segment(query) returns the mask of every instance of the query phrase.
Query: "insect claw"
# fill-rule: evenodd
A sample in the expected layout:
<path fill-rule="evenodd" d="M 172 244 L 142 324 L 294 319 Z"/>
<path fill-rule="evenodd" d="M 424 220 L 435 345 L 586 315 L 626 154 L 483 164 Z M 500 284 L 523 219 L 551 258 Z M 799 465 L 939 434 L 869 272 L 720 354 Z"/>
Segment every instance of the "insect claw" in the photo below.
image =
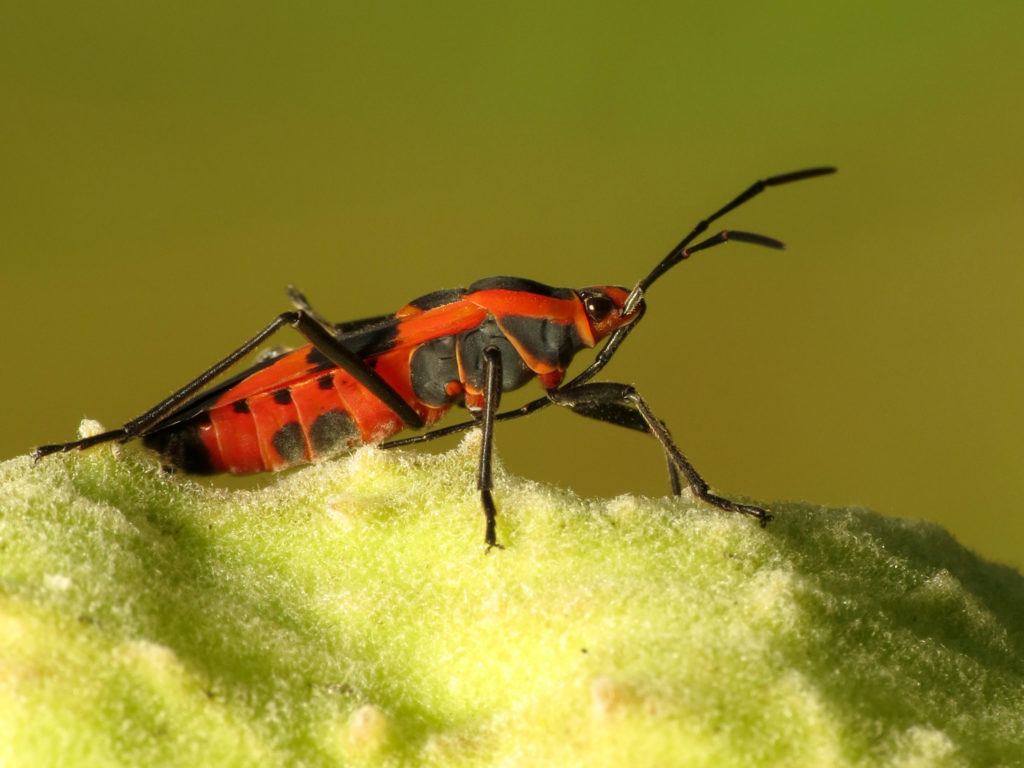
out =
<path fill-rule="evenodd" d="M 774 516 L 764 509 L 750 505 L 740 505 L 740 510 L 745 513 L 753 516 L 757 518 L 762 528 L 766 528 L 768 523 L 774 519 Z"/>

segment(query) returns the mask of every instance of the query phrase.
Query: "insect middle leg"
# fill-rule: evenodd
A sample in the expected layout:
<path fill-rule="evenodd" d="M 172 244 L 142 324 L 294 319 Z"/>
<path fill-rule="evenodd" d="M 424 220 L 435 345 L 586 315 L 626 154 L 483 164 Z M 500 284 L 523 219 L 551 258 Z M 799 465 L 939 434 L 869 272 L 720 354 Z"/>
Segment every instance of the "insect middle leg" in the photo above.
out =
<path fill-rule="evenodd" d="M 494 547 L 503 548 L 496 540 L 496 509 L 492 496 L 492 458 L 494 424 L 500 402 L 503 367 L 500 350 L 493 346 L 489 346 L 482 351 L 485 369 L 484 386 L 484 405 L 480 420 L 482 435 L 477 485 L 486 519 L 485 543 L 488 551 Z"/>
<path fill-rule="evenodd" d="M 636 409 L 621 403 L 595 403 L 581 398 L 570 403 L 564 398 L 558 404 L 568 407 L 575 413 L 614 425 L 652 434 L 646 422 Z M 461 432 L 479 426 L 479 420 L 473 420 L 435 429 L 413 436 L 383 443 L 380 447 L 386 449 L 406 446 L 429 441 Z M 518 408 L 495 414 L 494 421 L 499 422 L 523 417 L 543 408 L 555 404 L 556 400 L 547 396 L 529 402 Z M 682 486 L 677 468 L 672 455 L 666 452 L 665 455 L 670 484 L 673 495 L 680 495 Z M 576 386 L 566 386 L 557 392 L 571 392 Z"/>

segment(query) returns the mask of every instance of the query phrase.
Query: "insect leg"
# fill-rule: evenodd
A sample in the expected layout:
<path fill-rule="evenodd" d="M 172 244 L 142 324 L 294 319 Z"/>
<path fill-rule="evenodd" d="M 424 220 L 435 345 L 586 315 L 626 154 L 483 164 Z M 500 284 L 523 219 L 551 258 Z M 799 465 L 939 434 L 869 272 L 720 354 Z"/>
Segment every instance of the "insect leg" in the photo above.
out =
<path fill-rule="evenodd" d="M 382 378 L 364 361 L 357 355 L 346 347 L 340 339 L 302 310 L 285 314 L 293 316 L 291 324 L 321 352 L 365 387 L 376 397 L 398 415 L 407 427 L 414 429 L 422 428 L 424 422 L 417 412 Z"/>
<path fill-rule="evenodd" d="M 483 352 L 485 369 L 484 392 L 484 405 L 481 417 L 482 437 L 477 483 L 486 519 L 485 543 L 488 550 L 495 547 L 502 548 L 496 538 L 496 509 L 492 496 L 492 463 L 493 429 L 500 401 L 502 376 L 502 362 L 500 350 L 493 346 L 488 346 Z"/>
<path fill-rule="evenodd" d="M 207 384 L 247 355 L 283 326 L 290 325 L 305 337 L 332 362 L 342 368 L 397 414 L 411 429 L 423 426 L 422 418 L 378 374 L 356 355 L 344 346 L 336 336 L 302 309 L 292 312 L 282 313 L 262 330 L 220 361 L 142 415 L 125 423 L 122 428 L 75 441 L 37 447 L 33 454 L 35 459 L 54 453 L 86 448 L 100 443 L 118 440 L 122 442 L 147 434 Z"/>
<path fill-rule="evenodd" d="M 298 313 L 284 313 L 276 318 L 267 326 L 233 352 L 149 410 L 138 417 L 126 423 L 122 428 L 91 437 L 65 443 L 40 446 L 36 448 L 33 455 L 36 460 L 53 453 L 87 448 L 100 443 L 116 440 L 125 441 L 144 434 L 163 420 L 168 414 L 211 381 L 252 351 L 282 326 L 290 323 Z"/>
<path fill-rule="evenodd" d="M 299 311 L 304 312 L 324 327 L 329 329 L 336 330 L 337 325 L 329 321 L 313 309 L 304 294 L 294 286 L 289 284 L 287 287 L 286 292 L 290 302 Z"/>
<path fill-rule="evenodd" d="M 549 398 L 556 404 L 590 415 L 600 409 L 612 406 L 608 413 L 618 416 L 622 414 L 615 406 L 634 408 L 644 423 L 648 432 L 658 440 L 670 462 L 686 480 L 694 495 L 708 503 L 727 511 L 742 513 L 757 518 L 763 527 L 773 518 L 767 511 L 755 506 L 737 503 L 711 493 L 708 485 L 677 447 L 664 423 L 658 419 L 633 386 L 625 384 L 598 382 L 549 392 Z M 601 419 L 636 429 L 635 417 L 628 417 L 628 423 L 607 419 Z"/>
<path fill-rule="evenodd" d="M 391 449 L 430 441 L 439 438 L 466 431 L 480 425 L 479 420 L 472 420 L 434 429 L 430 431 L 408 437 L 382 443 L 378 447 L 382 449 Z M 495 414 L 494 421 L 503 421 L 528 415 L 541 408 L 553 404 L 545 397 L 530 402 L 517 409 Z"/>
<path fill-rule="evenodd" d="M 596 401 L 590 398 L 573 398 L 573 389 L 552 391 L 549 401 L 567 407 L 575 413 L 593 419 L 655 436 L 644 417 L 635 407 L 615 401 Z M 666 450 L 665 455 L 668 474 L 673 495 L 679 495 L 681 491 L 680 478 L 673 455 Z"/>
<path fill-rule="evenodd" d="M 351 333 L 360 331 L 393 320 L 393 315 L 381 315 L 338 323 L 330 322 L 312 308 L 304 294 L 292 285 L 288 285 L 287 290 L 288 298 L 295 308 L 306 313 L 324 327 L 333 331 L 337 336 L 342 337 Z"/>

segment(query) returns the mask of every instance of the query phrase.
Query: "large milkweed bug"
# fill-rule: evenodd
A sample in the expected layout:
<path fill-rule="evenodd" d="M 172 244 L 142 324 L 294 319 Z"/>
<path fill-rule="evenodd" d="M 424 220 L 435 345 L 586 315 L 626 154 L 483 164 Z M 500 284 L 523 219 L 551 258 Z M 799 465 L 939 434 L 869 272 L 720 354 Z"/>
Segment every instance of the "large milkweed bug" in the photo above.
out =
<path fill-rule="evenodd" d="M 717 497 L 676 446 L 667 429 L 632 385 L 590 381 L 602 370 L 645 312 L 645 293 L 670 268 L 695 253 L 731 240 L 782 249 L 781 241 L 748 232 L 726 230 L 690 245 L 711 223 L 769 187 L 833 173 L 834 167 L 818 167 L 770 177 L 756 182 L 724 206 L 700 221 L 631 291 L 616 285 L 565 290 L 514 277 L 488 277 L 465 288 L 434 291 L 407 304 L 394 314 L 335 324 L 322 318 L 296 289 L 288 288 L 294 310 L 280 314 L 260 332 L 185 386 L 121 428 L 67 443 L 40 446 L 34 457 L 136 438 L 160 454 L 167 467 L 200 474 L 227 472 L 239 474 L 281 469 L 360 444 L 379 444 L 387 448 L 421 442 L 477 426 L 483 429 L 477 484 L 486 518 L 485 543 L 496 547 L 496 509 L 492 496 L 491 458 L 494 422 L 524 416 L 554 403 L 582 415 L 652 435 L 665 451 L 673 494 L 681 493 L 680 473 L 696 497 L 724 510 L 752 516 L 764 526 L 772 517 L 765 509 Z M 270 352 L 241 374 L 206 389 L 207 385 L 285 325 L 297 329 L 310 343 L 298 349 Z M 468 408 L 474 419 L 404 439 L 384 442 L 406 428 L 417 429 L 434 424 L 456 402 Z M 500 394 L 519 387 L 536 376 L 546 394 L 514 410 L 499 413 Z M 608 339 L 589 366 L 563 385 L 564 373 L 576 353 Z"/>

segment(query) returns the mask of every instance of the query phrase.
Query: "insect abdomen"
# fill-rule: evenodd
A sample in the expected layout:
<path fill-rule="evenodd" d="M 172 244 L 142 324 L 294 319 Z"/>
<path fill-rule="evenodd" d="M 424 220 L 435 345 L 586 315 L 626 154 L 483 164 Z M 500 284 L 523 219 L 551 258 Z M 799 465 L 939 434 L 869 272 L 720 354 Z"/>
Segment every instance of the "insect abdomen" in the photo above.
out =
<path fill-rule="evenodd" d="M 144 437 L 144 443 L 160 453 L 167 464 L 190 473 L 207 474 L 224 472 L 243 474 L 282 469 L 365 443 L 379 443 L 402 430 L 404 425 L 397 415 L 341 369 L 333 369 L 306 376 L 283 387 L 230 401 L 230 391 L 205 412 Z M 423 414 L 427 420 L 436 422 L 443 410 Z"/>

